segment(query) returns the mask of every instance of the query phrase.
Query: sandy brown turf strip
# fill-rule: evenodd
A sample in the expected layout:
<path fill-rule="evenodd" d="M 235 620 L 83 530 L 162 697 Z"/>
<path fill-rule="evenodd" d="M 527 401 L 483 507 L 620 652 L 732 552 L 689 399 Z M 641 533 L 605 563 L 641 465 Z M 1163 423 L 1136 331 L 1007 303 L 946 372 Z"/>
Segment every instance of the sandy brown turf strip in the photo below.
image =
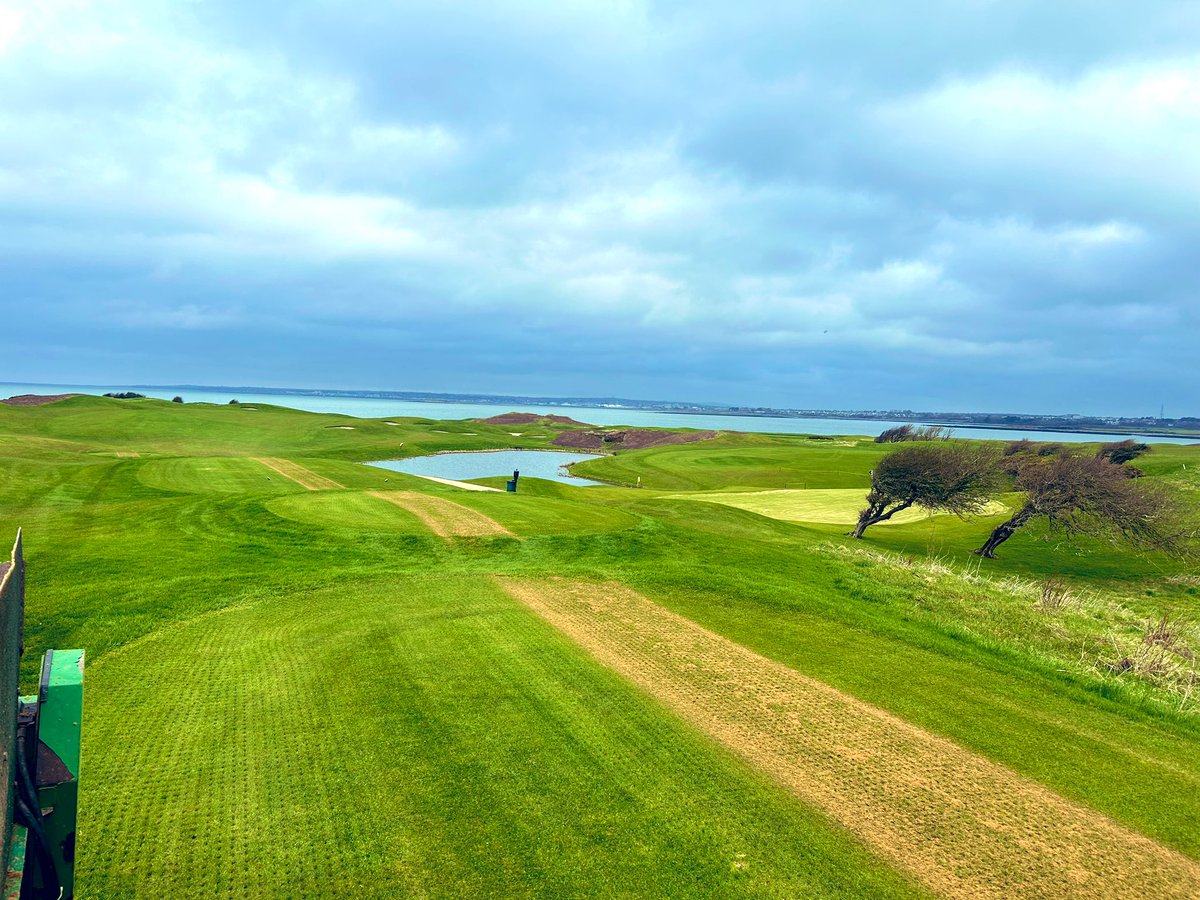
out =
<path fill-rule="evenodd" d="M 266 466 L 281 475 L 299 484 L 309 490 L 332 489 L 343 488 L 341 484 L 318 474 L 298 464 L 285 459 L 273 458 L 253 458 L 258 462 Z"/>
<path fill-rule="evenodd" d="M 512 532 L 491 518 L 474 510 L 443 498 L 409 491 L 372 491 L 371 495 L 401 507 L 419 518 L 431 532 L 443 538 L 461 536 L 513 536 Z"/>
<path fill-rule="evenodd" d="M 859 835 L 872 850 L 941 895 L 956 897 L 1200 897 L 1200 865 L 1000 765 L 723 638 L 617 584 L 498 578 L 498 584 L 605 664 L 643 688 L 688 721 L 775 778 L 800 797 Z"/>

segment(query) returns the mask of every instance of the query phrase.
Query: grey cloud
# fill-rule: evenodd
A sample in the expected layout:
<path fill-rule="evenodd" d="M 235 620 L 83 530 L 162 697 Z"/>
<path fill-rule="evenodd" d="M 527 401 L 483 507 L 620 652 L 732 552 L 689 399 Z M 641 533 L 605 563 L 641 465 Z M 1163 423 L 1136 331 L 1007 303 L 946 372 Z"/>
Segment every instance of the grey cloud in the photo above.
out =
<path fill-rule="evenodd" d="M 1198 386 L 1190 355 L 1200 333 L 1189 257 L 1197 236 L 1200 14 L 1181 4 L 724 3 L 404 4 L 161 3 L 40 6 L 0 46 L 0 280 L 0 308 L 22 320 L 7 360 L 12 378 L 295 384 L 636 396 L 822 406 L 920 406 L 1142 412 L 1146 395 L 1182 407 Z M 1097 387 L 1096 373 L 1111 361 L 1135 367 L 1128 384 Z"/>

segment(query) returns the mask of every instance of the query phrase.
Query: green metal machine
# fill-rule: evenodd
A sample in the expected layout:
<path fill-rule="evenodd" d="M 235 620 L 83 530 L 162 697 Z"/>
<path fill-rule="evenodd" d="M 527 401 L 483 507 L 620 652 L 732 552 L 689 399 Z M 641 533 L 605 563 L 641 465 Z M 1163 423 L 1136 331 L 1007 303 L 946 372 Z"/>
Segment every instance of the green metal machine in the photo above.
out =
<path fill-rule="evenodd" d="M 25 569 L 20 531 L 9 562 L 0 562 L 0 798 L 5 816 L 3 850 L 7 864 L 3 886 L 3 900 L 54 898 L 74 897 L 74 868 L 80 763 L 84 654 L 82 650 L 47 651 L 43 657 L 36 694 L 17 698 L 23 640 Z"/>

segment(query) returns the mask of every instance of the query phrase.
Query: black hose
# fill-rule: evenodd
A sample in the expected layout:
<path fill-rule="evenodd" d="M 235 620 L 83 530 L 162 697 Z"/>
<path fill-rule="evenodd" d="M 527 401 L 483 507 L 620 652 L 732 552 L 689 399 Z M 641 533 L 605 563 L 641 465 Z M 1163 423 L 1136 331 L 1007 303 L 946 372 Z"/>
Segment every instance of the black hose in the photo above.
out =
<path fill-rule="evenodd" d="M 25 751 L 25 728 L 19 728 L 17 735 L 16 769 L 18 774 L 17 783 L 18 790 L 15 799 L 14 808 L 25 821 L 21 822 L 34 837 L 34 844 L 39 851 L 43 885 L 48 892 L 47 896 L 53 898 L 61 897 L 62 889 L 53 857 L 50 840 L 45 830 Z"/>

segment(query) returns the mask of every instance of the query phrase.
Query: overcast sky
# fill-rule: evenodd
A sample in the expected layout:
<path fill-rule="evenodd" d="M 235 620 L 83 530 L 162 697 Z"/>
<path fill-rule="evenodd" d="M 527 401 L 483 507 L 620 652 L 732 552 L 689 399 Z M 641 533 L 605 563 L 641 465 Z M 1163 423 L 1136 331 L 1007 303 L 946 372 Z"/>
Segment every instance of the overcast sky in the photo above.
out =
<path fill-rule="evenodd" d="M 192 383 L 636 397 L 802 407 L 955 409 L 1200 414 L 1200 3 L 947 0 L 943 2 L 478 2 L 23 2 L 0 3 L 0 381 Z"/>

